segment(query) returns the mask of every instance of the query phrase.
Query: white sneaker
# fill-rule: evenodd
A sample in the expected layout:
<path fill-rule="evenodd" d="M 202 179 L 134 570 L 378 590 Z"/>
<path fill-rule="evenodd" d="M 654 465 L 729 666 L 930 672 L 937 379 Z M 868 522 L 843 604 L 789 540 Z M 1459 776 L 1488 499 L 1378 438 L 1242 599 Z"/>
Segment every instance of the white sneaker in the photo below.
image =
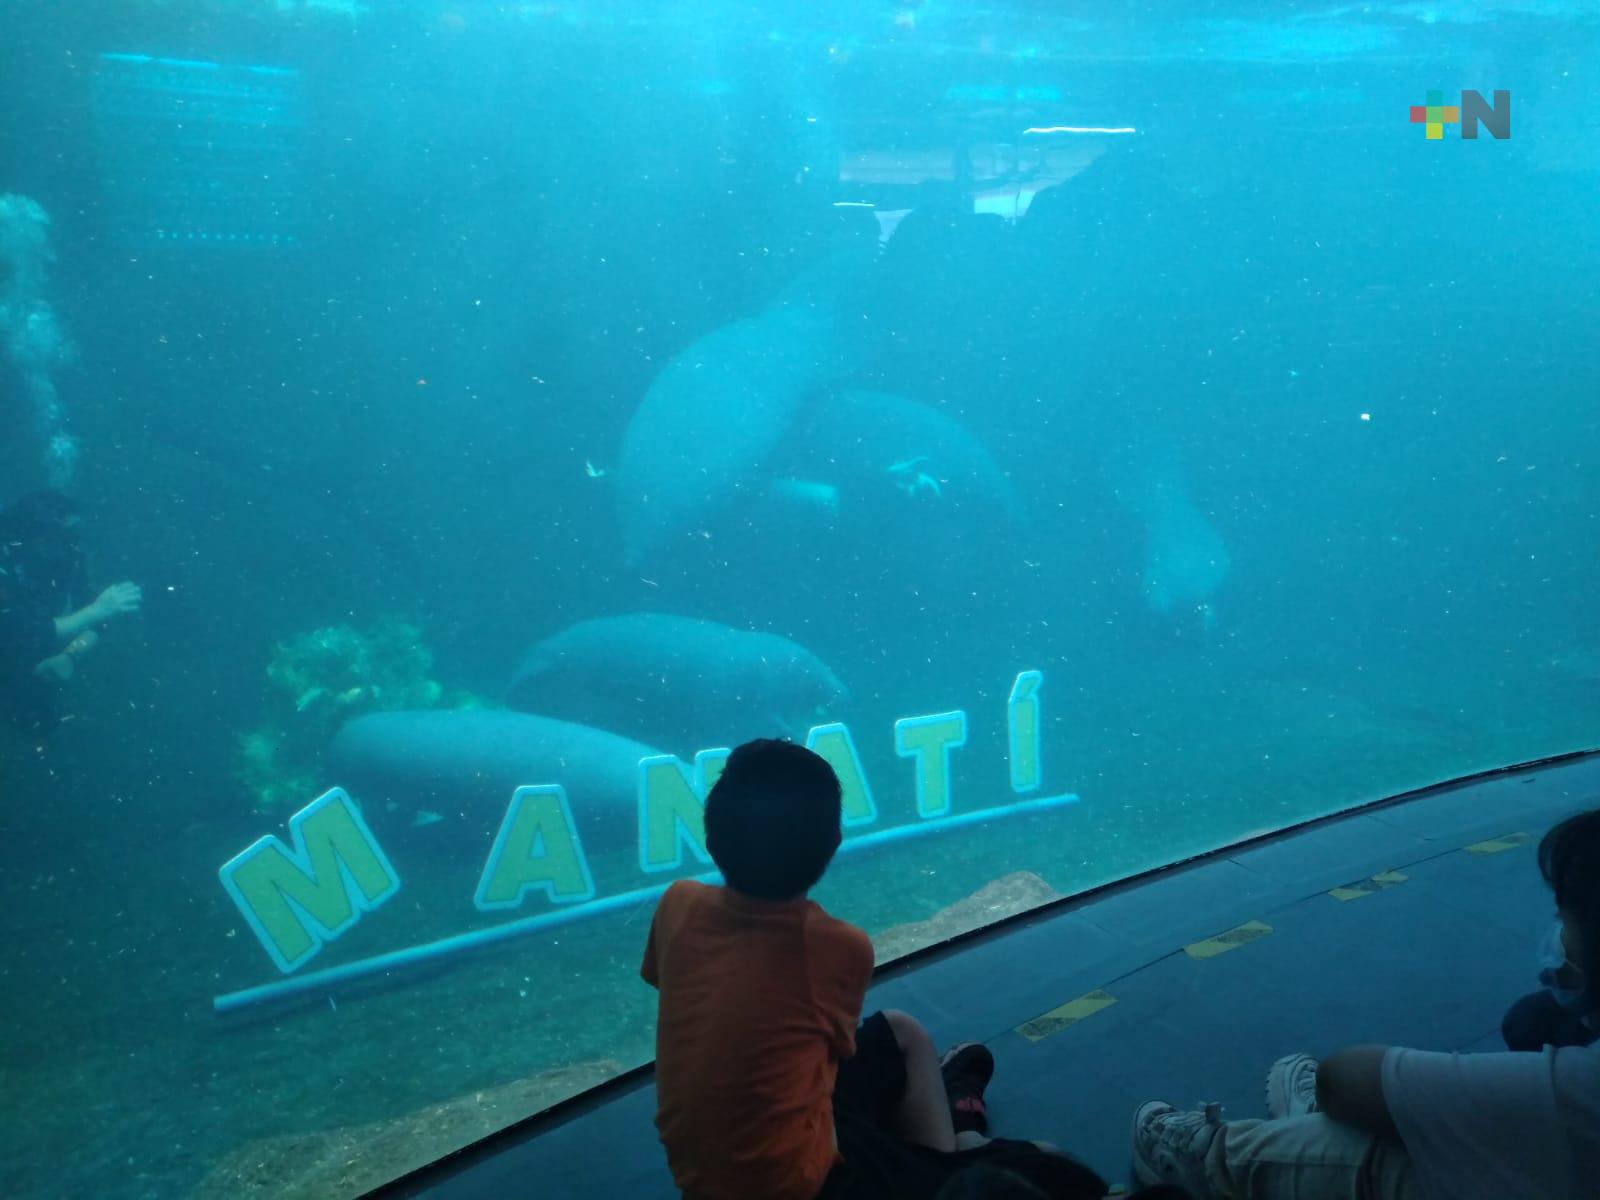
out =
<path fill-rule="evenodd" d="M 1139 1183 L 1145 1186 L 1161 1183 L 1172 1183 L 1187 1189 L 1198 1198 L 1212 1195 L 1205 1167 L 1206 1157 L 1221 1126 L 1220 1105 L 1208 1104 L 1203 1111 L 1179 1111 L 1164 1102 L 1152 1101 L 1141 1106 L 1133 1118 L 1133 1166 Z"/>
<path fill-rule="evenodd" d="M 1319 1111 L 1316 1096 L 1317 1059 L 1305 1054 L 1297 1054 L 1280 1058 L 1270 1067 L 1266 1080 L 1266 1101 L 1269 1118 L 1275 1120 L 1304 1115 Z"/>

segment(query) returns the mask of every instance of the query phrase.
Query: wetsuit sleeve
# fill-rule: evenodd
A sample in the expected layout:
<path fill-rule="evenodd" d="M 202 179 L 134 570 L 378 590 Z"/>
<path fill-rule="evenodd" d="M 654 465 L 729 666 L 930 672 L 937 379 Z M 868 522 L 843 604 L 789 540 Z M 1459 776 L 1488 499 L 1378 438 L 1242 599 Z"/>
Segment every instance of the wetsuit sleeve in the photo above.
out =
<path fill-rule="evenodd" d="M 53 618 L 44 607 L 17 602 L 15 598 L 0 592 L 0 674 L 7 680 L 30 674 L 37 665 L 57 652 L 58 647 Z"/>

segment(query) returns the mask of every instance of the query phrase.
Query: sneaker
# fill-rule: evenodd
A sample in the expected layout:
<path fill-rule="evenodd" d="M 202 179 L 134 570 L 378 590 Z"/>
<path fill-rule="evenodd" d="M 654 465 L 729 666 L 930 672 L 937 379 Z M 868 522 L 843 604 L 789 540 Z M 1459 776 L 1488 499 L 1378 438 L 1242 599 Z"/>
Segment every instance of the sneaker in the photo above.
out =
<path fill-rule="evenodd" d="M 1201 1198 L 1213 1194 L 1206 1170 L 1206 1157 L 1222 1125 L 1219 1105 L 1208 1103 L 1202 1111 L 1179 1111 L 1164 1102 L 1152 1101 L 1141 1106 L 1133 1118 L 1133 1164 L 1138 1183 L 1146 1186 L 1165 1183 L 1179 1185 Z"/>
<path fill-rule="evenodd" d="M 950 1105 L 955 1132 L 972 1131 L 987 1135 L 988 1119 L 983 1093 L 993 1075 L 995 1066 L 992 1054 L 982 1043 L 963 1043 L 951 1048 L 941 1060 L 941 1071 Z"/>
<path fill-rule="evenodd" d="M 1304 1115 L 1318 1111 L 1316 1092 L 1317 1060 L 1305 1054 L 1297 1054 L 1280 1058 L 1270 1067 L 1266 1080 L 1266 1101 L 1269 1118 L 1275 1120 Z"/>

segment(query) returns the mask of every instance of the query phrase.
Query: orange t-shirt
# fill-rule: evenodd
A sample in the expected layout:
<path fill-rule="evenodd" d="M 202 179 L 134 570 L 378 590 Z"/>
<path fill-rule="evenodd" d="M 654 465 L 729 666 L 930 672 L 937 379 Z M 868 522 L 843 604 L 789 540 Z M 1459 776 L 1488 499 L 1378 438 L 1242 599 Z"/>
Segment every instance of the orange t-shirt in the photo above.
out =
<path fill-rule="evenodd" d="M 866 933 L 832 917 L 810 900 L 767 902 L 724 888 L 679 880 L 663 894 L 653 920 L 640 975 L 659 990 L 656 1080 L 658 1107 L 656 1123 L 676 1183 L 690 1200 L 812 1200 L 837 1160 L 831 1096 L 839 1061 L 854 1054 L 854 1036 L 875 959 Z"/>

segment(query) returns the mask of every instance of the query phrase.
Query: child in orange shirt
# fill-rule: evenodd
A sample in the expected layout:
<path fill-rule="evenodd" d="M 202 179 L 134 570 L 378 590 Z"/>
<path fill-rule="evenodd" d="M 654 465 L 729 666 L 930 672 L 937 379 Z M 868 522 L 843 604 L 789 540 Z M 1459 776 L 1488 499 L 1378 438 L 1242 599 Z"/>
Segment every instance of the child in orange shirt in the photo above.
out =
<path fill-rule="evenodd" d="M 1100 1197 L 1105 1181 L 1074 1160 L 1027 1143 L 983 1138 L 982 1092 L 993 1062 L 981 1045 L 957 1047 L 942 1065 L 927 1032 L 909 1015 L 895 1011 L 875 1013 L 857 1028 L 875 958 L 865 932 L 831 916 L 805 896 L 820 879 L 841 841 L 841 790 L 832 768 L 817 754 L 789 742 L 761 740 L 736 748 L 705 802 L 706 845 L 727 886 L 678 881 L 664 893 L 653 920 L 640 974 L 660 991 L 657 1040 L 657 1127 L 675 1180 L 688 1200 L 927 1200 L 956 1172 L 979 1161 L 1009 1168 L 1044 1183 L 1051 1197 Z"/>

